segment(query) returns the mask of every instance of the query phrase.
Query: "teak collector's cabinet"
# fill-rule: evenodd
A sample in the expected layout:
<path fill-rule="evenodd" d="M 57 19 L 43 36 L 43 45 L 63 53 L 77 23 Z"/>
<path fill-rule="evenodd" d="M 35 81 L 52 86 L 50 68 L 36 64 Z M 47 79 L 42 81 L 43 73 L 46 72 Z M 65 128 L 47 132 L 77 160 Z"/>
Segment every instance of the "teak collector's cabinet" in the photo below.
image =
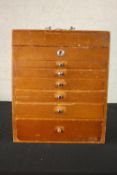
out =
<path fill-rule="evenodd" d="M 14 142 L 23 142 L 68 143 L 104 143 L 105 141 L 106 122 L 107 100 L 108 75 L 109 55 L 109 32 L 66 30 L 13 30 L 13 60 L 13 103 L 12 107 L 13 111 L 13 136 Z"/>

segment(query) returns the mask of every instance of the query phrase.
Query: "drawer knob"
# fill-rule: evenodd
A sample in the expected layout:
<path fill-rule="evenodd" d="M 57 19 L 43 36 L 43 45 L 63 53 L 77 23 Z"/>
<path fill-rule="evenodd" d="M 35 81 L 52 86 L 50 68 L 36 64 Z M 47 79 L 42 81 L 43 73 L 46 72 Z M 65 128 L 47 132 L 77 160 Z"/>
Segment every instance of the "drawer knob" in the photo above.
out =
<path fill-rule="evenodd" d="M 64 67 L 65 65 L 65 64 L 61 62 L 60 64 L 60 62 L 56 64 L 58 65 L 56 66 L 60 67 Z"/>
<path fill-rule="evenodd" d="M 60 114 L 64 112 L 64 110 L 60 108 L 59 108 L 55 110 L 57 111 L 56 112 Z"/>
<path fill-rule="evenodd" d="M 56 71 L 57 76 L 64 76 L 64 72 L 62 71 L 58 71 L 57 73 Z"/>
<path fill-rule="evenodd" d="M 56 132 L 59 133 L 59 134 L 64 132 L 64 127 L 62 126 L 57 126 L 55 129 Z"/>
<path fill-rule="evenodd" d="M 65 97 L 62 95 L 57 95 L 56 98 L 59 99 L 63 99 Z"/>
<path fill-rule="evenodd" d="M 57 52 L 57 56 L 61 57 L 64 56 L 65 52 L 63 49 L 59 49 Z"/>
<path fill-rule="evenodd" d="M 64 83 L 62 82 L 57 82 L 56 85 L 58 87 L 63 87 L 64 85 Z"/>

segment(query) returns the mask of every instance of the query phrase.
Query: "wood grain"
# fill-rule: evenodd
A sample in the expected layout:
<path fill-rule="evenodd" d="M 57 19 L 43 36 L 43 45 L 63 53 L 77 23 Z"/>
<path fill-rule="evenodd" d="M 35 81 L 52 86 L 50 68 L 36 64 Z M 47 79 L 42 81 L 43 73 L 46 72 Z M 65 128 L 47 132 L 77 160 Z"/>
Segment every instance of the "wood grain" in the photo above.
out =
<path fill-rule="evenodd" d="M 98 80 L 98 81 L 95 79 L 66 79 L 54 78 L 48 79 L 50 78 L 15 78 L 14 81 L 14 85 L 16 89 L 30 89 L 47 90 L 57 90 L 61 89 L 68 90 L 99 90 L 104 90 L 106 87 L 106 81 L 104 80 Z M 61 87 L 57 87 L 57 83 L 61 83 L 64 85 Z"/>
<path fill-rule="evenodd" d="M 108 79 L 110 34 L 106 31 L 78 31 L 56 30 L 48 31 L 50 30 L 13 30 L 12 41 L 12 51 L 13 69 L 12 73 L 13 77 L 13 101 L 12 106 L 13 120 L 13 138 L 14 142 L 61 143 L 105 143 L 107 101 Z M 60 49 L 64 50 L 64 56 L 58 56 L 56 52 Z M 62 72 L 62 76 L 58 76 L 58 72 Z M 62 85 L 61 87 L 57 86 L 58 83 Z M 61 99 L 57 97 L 61 95 Z"/>
<path fill-rule="evenodd" d="M 37 30 L 13 30 L 13 45 L 29 45 L 48 46 L 60 46 L 58 47 L 65 46 L 71 46 L 88 47 L 109 47 L 109 32 L 105 32 L 87 31 L 65 31 L 63 30 L 59 31 Z"/>
<path fill-rule="evenodd" d="M 14 74 L 15 77 L 21 77 L 19 78 L 28 77 L 26 78 L 30 77 L 35 78 L 33 77 L 39 78 L 37 77 L 44 78 L 58 78 L 56 77 L 61 78 L 70 79 L 74 77 L 74 78 L 87 79 L 105 79 L 107 77 L 107 73 L 106 69 L 99 69 L 101 70 L 97 69 L 96 70 L 88 69 L 71 69 L 69 70 L 60 68 L 52 69 L 45 69 L 31 68 L 15 67 Z M 62 75 L 59 74 L 61 73 Z"/>
<path fill-rule="evenodd" d="M 77 62 L 75 61 L 70 61 L 70 62 L 63 60 L 65 59 L 61 60 L 60 58 L 57 62 L 57 60 L 55 61 L 44 61 L 46 60 L 41 61 L 32 59 L 19 59 L 15 58 L 14 61 L 15 67 L 17 68 L 21 67 L 21 68 L 25 67 L 23 68 L 45 68 L 43 69 L 50 68 L 59 68 L 58 64 L 61 63 L 65 64 L 64 65 L 64 68 L 71 69 L 94 69 L 92 70 L 97 69 L 107 69 L 107 67 L 108 63 L 104 61 L 101 61 L 101 62 L 97 60 L 98 61 L 94 61 L 93 57 L 92 59 L 89 59 L 93 61 L 90 61 L 86 59 L 81 60 Z"/>
<path fill-rule="evenodd" d="M 14 93 L 15 97 L 15 101 L 18 102 L 33 102 L 31 103 L 35 102 L 39 103 L 43 102 L 47 103 L 51 102 L 58 103 L 63 102 L 68 103 L 72 102 L 71 103 L 104 103 L 106 102 L 105 95 L 106 97 L 106 92 L 102 90 L 103 91 L 79 91 L 74 90 L 69 91 L 61 90 L 56 91 L 58 90 L 51 91 L 53 90 L 47 91 L 48 90 L 43 91 L 33 90 L 28 90 L 16 89 Z M 58 99 L 58 96 L 62 96 L 62 98 Z"/>
<path fill-rule="evenodd" d="M 22 103 L 16 102 L 15 107 L 15 112 L 16 118 L 30 118 L 35 119 L 33 118 L 38 118 L 45 119 L 43 118 L 57 119 L 55 118 L 59 119 L 63 118 L 68 119 L 75 119 L 73 118 L 80 119 L 95 119 L 100 120 L 98 119 L 103 119 L 104 111 L 104 105 L 102 104 L 77 104 L 73 103 L 65 104 L 60 103 L 56 104 L 48 103 L 42 104 L 44 103 L 32 103 L 34 104 L 28 103 Z M 62 113 L 58 113 L 57 111 L 58 109 L 62 109 L 63 111 Z"/>
<path fill-rule="evenodd" d="M 16 138 L 18 142 L 30 142 L 32 139 L 34 143 L 35 142 L 51 142 L 55 143 L 60 142 L 64 142 L 70 143 L 68 142 L 74 143 L 72 142 L 79 143 L 83 143 L 87 142 L 94 143 L 99 143 L 101 136 L 101 130 L 102 132 L 101 126 L 101 122 L 87 121 L 72 121 L 56 120 L 58 121 L 53 120 L 49 121 L 51 120 L 19 120 L 19 118 L 16 122 L 17 128 L 17 138 Z M 63 132 L 59 133 L 57 132 L 57 128 L 63 128 Z"/>
<path fill-rule="evenodd" d="M 61 60 L 76 61 L 86 61 L 90 62 L 94 61 L 95 62 L 97 61 L 101 63 L 102 62 L 108 63 L 106 62 L 108 62 L 107 58 L 108 54 L 108 48 L 88 48 L 70 47 L 37 47 L 31 46 L 19 47 L 21 46 L 16 47 L 14 46 L 13 54 L 14 54 L 15 59 L 19 60 L 19 59 L 23 60 L 23 59 L 28 61 L 33 59 L 33 61 L 40 60 L 50 61 Z M 59 57 L 57 54 L 57 51 L 61 49 L 65 51 L 64 56 Z"/>

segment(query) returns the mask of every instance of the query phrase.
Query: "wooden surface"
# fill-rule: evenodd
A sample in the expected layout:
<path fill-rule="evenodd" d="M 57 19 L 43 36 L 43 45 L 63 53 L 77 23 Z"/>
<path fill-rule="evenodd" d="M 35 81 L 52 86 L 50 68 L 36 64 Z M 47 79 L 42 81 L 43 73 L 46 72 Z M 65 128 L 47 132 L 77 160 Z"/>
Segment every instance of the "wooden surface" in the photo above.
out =
<path fill-rule="evenodd" d="M 22 119 L 16 121 L 18 122 L 16 123 L 17 127 L 17 133 L 18 133 L 17 137 L 17 141 L 19 140 L 28 141 L 32 140 L 35 142 L 41 141 L 45 142 L 49 142 L 50 139 L 51 141 L 52 142 L 75 142 L 85 142 L 83 141 L 90 142 L 98 142 L 100 141 L 101 133 L 101 122 L 87 121 L 67 121 L 69 120 L 65 121 L 56 120 L 58 121 L 52 120 L 20 120 Z M 57 132 L 58 127 L 62 129 L 62 132 Z"/>
<path fill-rule="evenodd" d="M 69 47 L 67 46 L 90 47 L 108 47 L 109 45 L 109 33 L 107 32 L 86 31 L 71 31 L 63 30 L 59 31 L 55 30 L 56 31 L 42 30 L 15 30 L 13 36 L 14 34 L 13 41 L 13 45 L 19 46 L 20 45 L 28 45 L 28 46 L 32 45 L 39 46 L 60 46 L 58 47 L 64 46 Z"/>
<path fill-rule="evenodd" d="M 47 118 L 54 119 L 61 119 L 65 120 L 67 119 L 71 119 L 71 120 L 75 118 L 78 119 L 103 119 L 104 112 L 103 108 L 105 107 L 101 104 L 82 104 L 78 103 L 80 104 L 68 103 L 64 104 L 64 103 L 60 105 L 61 104 L 54 104 L 46 103 L 42 104 L 42 103 L 43 102 L 34 104 L 30 103 L 22 103 L 19 102 L 15 104 L 15 108 L 16 118 L 39 118 L 43 119 Z M 64 111 L 60 113 L 57 113 L 57 109 L 61 109 Z"/>
<path fill-rule="evenodd" d="M 91 61 L 97 62 L 104 63 L 102 62 L 108 63 L 108 61 L 106 58 L 108 54 L 108 52 L 107 48 L 97 47 L 99 48 L 91 47 L 87 48 L 81 47 L 77 47 L 73 46 L 69 47 L 62 47 L 65 53 L 63 57 L 58 57 L 56 53 L 57 53 L 57 49 L 58 51 L 61 47 L 60 46 L 56 47 L 52 46 L 45 47 L 31 46 L 24 46 L 26 47 L 20 46 L 14 46 L 14 50 L 13 52 L 16 60 L 23 59 L 27 60 L 27 62 L 30 60 L 37 61 L 35 60 L 49 61 L 53 61 L 60 60 L 64 58 L 64 60 L 69 61 L 69 65 L 71 62 L 72 61 L 82 61 L 93 62 Z M 90 54 L 92 51 L 92 57 Z"/>
<path fill-rule="evenodd" d="M 13 134 L 14 142 L 41 142 L 54 143 L 58 142 L 63 143 L 104 143 L 105 139 L 107 100 L 108 71 L 109 59 L 109 32 L 79 31 L 54 31 L 32 30 L 14 30 L 13 33 L 13 103 L 12 107 L 13 113 Z M 64 55 L 58 56 L 58 51 L 60 50 L 64 51 Z M 59 100 L 58 96 L 63 96 Z M 59 73 L 63 73 L 60 76 Z"/>
<path fill-rule="evenodd" d="M 45 91 L 31 90 L 31 92 L 30 94 L 30 90 L 26 90 L 18 89 L 15 92 L 15 100 L 20 102 L 36 102 L 40 103 L 44 101 L 45 102 L 52 102 L 56 103 L 61 102 L 69 102 L 74 103 L 75 101 L 75 104 L 79 103 L 83 103 L 85 101 L 87 103 L 102 103 L 102 104 L 106 102 L 105 96 L 106 96 L 105 92 L 104 90 L 98 91 L 100 90 L 94 91 L 86 91 L 88 92 L 73 90 L 69 91 L 69 90 L 64 91 L 60 90 L 51 91 Z M 60 95 L 63 97 L 60 99 L 58 99 L 58 95 Z"/>
<path fill-rule="evenodd" d="M 14 79 L 14 86 L 18 89 L 27 89 L 49 90 L 57 90 L 61 89 L 68 90 L 105 90 L 106 88 L 106 80 L 100 79 L 97 82 L 97 79 L 70 79 L 66 80 L 65 78 L 60 78 L 60 77 L 53 79 L 55 78 L 50 79 L 48 78 L 42 79 L 44 78 L 28 78 L 30 77 L 26 78 L 22 77 L 22 78 L 17 77 L 15 78 Z M 58 87 L 57 84 L 58 83 L 62 83 L 63 85 L 62 87 Z"/>
<path fill-rule="evenodd" d="M 58 77 L 58 73 L 61 72 L 64 74 L 60 76 L 63 77 L 66 79 L 73 79 L 73 76 L 75 80 L 75 78 L 86 79 L 92 79 L 90 78 L 99 79 L 97 80 L 101 79 L 105 79 L 107 77 L 107 73 L 105 69 L 99 70 L 88 70 L 80 69 L 82 70 L 74 69 L 69 69 L 71 70 L 65 69 L 42 69 L 36 68 L 38 69 L 30 68 L 31 69 L 27 68 L 21 68 L 23 69 L 16 67 L 15 72 L 15 76 L 18 77 L 27 77 L 27 78 L 32 76 L 38 78 L 38 77 L 43 78 L 54 78 Z"/>

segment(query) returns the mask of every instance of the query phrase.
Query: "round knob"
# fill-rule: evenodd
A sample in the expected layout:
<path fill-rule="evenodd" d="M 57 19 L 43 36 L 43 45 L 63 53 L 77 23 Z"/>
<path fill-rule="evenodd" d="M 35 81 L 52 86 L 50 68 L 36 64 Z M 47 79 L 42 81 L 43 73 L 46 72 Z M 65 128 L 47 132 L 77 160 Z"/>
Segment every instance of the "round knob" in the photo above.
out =
<path fill-rule="evenodd" d="M 55 131 L 58 133 L 63 133 L 64 131 L 64 127 L 58 126 L 55 128 Z"/>
<path fill-rule="evenodd" d="M 56 71 L 57 76 L 64 76 L 64 72 L 62 71 L 58 71 L 57 73 Z"/>
<path fill-rule="evenodd" d="M 59 113 L 59 114 L 64 112 L 65 111 L 61 108 L 56 109 L 56 112 Z"/>
<path fill-rule="evenodd" d="M 63 62 L 59 63 L 61 62 L 57 63 L 57 66 L 60 67 L 64 67 L 65 65 Z"/>
<path fill-rule="evenodd" d="M 63 99 L 65 97 L 62 95 L 57 95 L 56 98 L 59 99 Z"/>
<path fill-rule="evenodd" d="M 57 51 L 57 56 L 61 57 L 64 56 L 65 52 L 63 49 L 61 49 Z"/>
<path fill-rule="evenodd" d="M 64 83 L 62 82 L 57 82 L 56 85 L 58 87 L 63 87 L 64 85 Z"/>

